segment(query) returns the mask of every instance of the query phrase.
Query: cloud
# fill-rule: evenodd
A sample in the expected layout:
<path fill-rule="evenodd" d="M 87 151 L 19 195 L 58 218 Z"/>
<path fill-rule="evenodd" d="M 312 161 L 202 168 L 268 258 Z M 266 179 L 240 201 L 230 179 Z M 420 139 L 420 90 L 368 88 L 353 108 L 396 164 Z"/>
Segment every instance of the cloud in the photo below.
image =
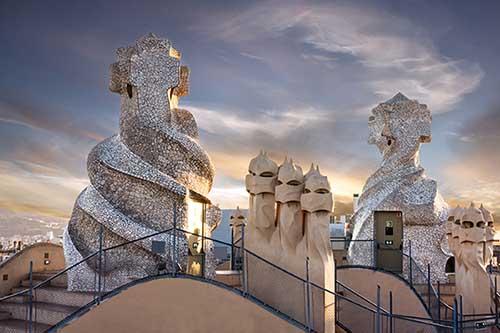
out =
<path fill-rule="evenodd" d="M 43 166 L 0 160 L 0 197 L 0 208 L 15 212 L 28 212 L 59 217 L 69 217 L 75 200 L 78 194 L 88 183 L 88 179 L 74 177 L 60 170 L 54 170 Z"/>
<path fill-rule="evenodd" d="M 19 94 L 5 93 L 0 100 L 0 122 L 10 123 L 26 127 L 33 130 L 42 130 L 71 137 L 95 141 L 100 141 L 104 139 L 108 129 L 100 125 L 93 125 L 92 128 L 99 130 L 93 131 L 79 125 L 87 123 L 82 121 L 75 121 L 77 117 L 73 117 L 67 110 L 54 109 L 46 105 L 43 106 L 36 102 L 31 100 L 29 96 L 24 96 L 21 98 Z"/>
<path fill-rule="evenodd" d="M 219 17 L 211 21 L 207 32 L 212 38 L 231 42 L 243 48 L 271 38 L 275 45 L 284 40 L 288 42 L 294 41 L 303 45 L 302 58 L 326 62 L 331 68 L 335 68 L 332 57 L 336 58 L 343 65 L 356 63 L 364 72 L 360 85 L 365 84 L 377 98 L 384 100 L 391 97 L 398 91 L 402 91 L 407 95 L 429 105 L 435 113 L 448 111 L 478 86 L 484 74 L 479 65 L 458 59 L 452 59 L 440 53 L 431 39 L 430 32 L 401 17 L 368 7 L 359 7 L 335 4 L 315 4 L 308 2 L 296 1 L 283 3 L 271 2 L 262 2 L 239 14 L 223 20 Z M 318 51 L 329 54 L 320 56 L 316 55 Z M 264 49 L 259 56 L 269 51 Z M 284 60 L 276 58 L 277 63 Z"/>
<path fill-rule="evenodd" d="M 201 138 L 202 144 L 209 153 L 216 168 L 216 178 L 210 196 L 213 202 L 218 203 L 224 208 L 234 208 L 236 204 L 246 208 L 248 199 L 244 186 L 244 178 L 247 173 L 249 161 L 262 149 L 266 150 L 274 161 L 280 164 L 286 156 L 292 157 L 306 172 L 311 163 L 320 164 L 322 172 L 329 177 L 334 194 L 345 198 L 361 191 L 364 181 L 375 163 L 365 156 L 361 156 L 347 147 L 357 140 L 345 140 L 345 144 L 340 147 L 332 143 L 349 138 L 359 132 L 352 129 L 352 124 L 338 124 L 319 112 L 305 112 L 290 110 L 280 115 L 272 113 L 260 113 L 253 122 L 232 113 L 220 110 L 212 110 L 193 107 L 187 108 L 194 113 L 202 133 Z"/>
<path fill-rule="evenodd" d="M 213 187 L 211 191 L 210 196 L 213 202 L 217 204 L 222 208 L 227 209 L 232 209 L 238 206 L 243 209 L 248 207 L 248 194 L 244 186 L 236 186 L 232 187 Z"/>
<path fill-rule="evenodd" d="M 227 111 L 217 111 L 199 107 L 195 107 L 189 106 L 189 110 L 194 115 L 197 122 L 202 129 L 210 133 L 233 132 L 245 136 L 257 132 L 261 132 L 271 137 L 278 138 L 282 138 L 288 135 L 293 131 L 306 125 L 312 128 L 319 123 L 332 122 L 332 118 L 327 116 L 326 112 L 316 110 L 310 107 L 302 110 L 263 111 L 243 117 L 235 113 Z"/>
<path fill-rule="evenodd" d="M 250 59 L 257 60 L 255 61 L 265 62 L 265 58 L 255 55 L 254 55 L 246 52 L 242 52 L 239 54 Z"/>
<path fill-rule="evenodd" d="M 500 213 L 500 183 L 498 173 L 498 165 L 500 165 L 500 122 L 500 102 L 486 111 L 473 114 L 471 118 L 463 122 L 455 135 L 451 136 L 449 144 L 454 153 L 454 157 L 447 161 L 444 172 L 447 185 L 445 189 L 454 199 L 462 202 L 467 201 L 480 201 Z"/>

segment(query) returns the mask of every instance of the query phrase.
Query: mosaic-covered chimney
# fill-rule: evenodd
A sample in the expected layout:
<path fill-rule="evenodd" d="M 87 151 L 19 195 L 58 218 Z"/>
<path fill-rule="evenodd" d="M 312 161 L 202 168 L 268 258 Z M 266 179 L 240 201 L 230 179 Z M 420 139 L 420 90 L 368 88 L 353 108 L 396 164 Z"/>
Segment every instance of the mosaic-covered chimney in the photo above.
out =
<path fill-rule="evenodd" d="M 372 110 L 368 120 L 369 134 L 368 143 L 376 146 L 382 157 L 380 165 L 367 180 L 358 201 L 358 206 L 351 220 L 353 224 L 353 240 L 361 240 L 374 239 L 374 213 L 388 211 L 401 212 L 403 219 L 403 251 L 408 254 L 410 241 L 412 242 L 412 257 L 421 268 L 431 264 L 431 280 L 446 279 L 445 268 L 448 255 L 442 249 L 442 245 L 446 243 L 445 225 L 448 207 L 438 191 L 437 182 L 425 175 L 425 170 L 420 163 L 420 145 L 431 141 L 431 113 L 427 106 L 398 93 L 392 98 L 378 105 Z M 373 249 L 369 243 L 351 242 L 348 256 L 350 263 L 361 265 L 373 265 Z"/>
<path fill-rule="evenodd" d="M 180 65 L 181 54 L 174 49 L 169 41 L 150 34 L 138 40 L 134 45 L 117 49 L 117 62 L 111 65 L 110 91 L 119 94 L 121 105 L 119 134 L 113 136 L 96 145 L 89 154 L 87 164 L 90 184 L 77 198 L 70 221 L 64 235 L 64 248 L 67 265 L 71 265 L 99 249 L 100 232 L 103 231 L 104 247 L 116 245 L 171 228 L 174 223 L 174 209 L 178 228 L 208 236 L 220 220 L 220 211 L 216 206 L 212 206 L 207 196 L 211 188 L 214 175 L 214 168 L 208 155 L 199 144 L 197 124 L 192 114 L 187 110 L 178 108 L 179 98 L 188 94 L 189 68 Z M 170 239 L 166 233 L 106 252 L 103 274 L 106 281 L 106 289 L 112 289 L 135 278 L 157 273 L 159 265 L 171 265 Z M 192 250 L 187 246 L 197 241 L 183 236 L 177 242 L 178 261 L 182 269 L 188 271 L 200 268 L 191 256 L 192 251 L 206 253 L 204 274 L 213 274 L 215 262 L 211 242 L 201 242 L 205 248 Z M 68 274 L 68 288 L 75 290 L 93 290 L 97 261 L 90 261 L 71 270 Z M 165 251 L 152 251 L 153 241 L 164 242 Z"/>

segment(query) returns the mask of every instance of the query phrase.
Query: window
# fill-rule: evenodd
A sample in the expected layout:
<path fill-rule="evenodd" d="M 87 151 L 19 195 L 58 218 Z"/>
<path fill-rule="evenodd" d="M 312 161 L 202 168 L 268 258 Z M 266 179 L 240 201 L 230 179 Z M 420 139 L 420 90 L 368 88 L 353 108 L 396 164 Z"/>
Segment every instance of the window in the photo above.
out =
<path fill-rule="evenodd" d="M 49 253 L 45 252 L 47 253 L 44 253 L 44 258 L 47 259 L 49 258 Z"/>
<path fill-rule="evenodd" d="M 385 231 L 385 235 L 388 236 L 393 236 L 394 234 L 394 225 L 393 221 L 386 221 Z"/>
<path fill-rule="evenodd" d="M 445 265 L 445 273 L 455 273 L 455 258 L 453 257 L 449 257 Z"/>
<path fill-rule="evenodd" d="M 133 85 L 127 84 L 126 88 L 127 92 L 129 98 L 132 98 L 133 97 L 133 93 L 132 86 Z"/>
<path fill-rule="evenodd" d="M 8 274 L 4 274 L 2 278 L 4 280 L 2 281 L 7 281 L 8 279 Z"/>

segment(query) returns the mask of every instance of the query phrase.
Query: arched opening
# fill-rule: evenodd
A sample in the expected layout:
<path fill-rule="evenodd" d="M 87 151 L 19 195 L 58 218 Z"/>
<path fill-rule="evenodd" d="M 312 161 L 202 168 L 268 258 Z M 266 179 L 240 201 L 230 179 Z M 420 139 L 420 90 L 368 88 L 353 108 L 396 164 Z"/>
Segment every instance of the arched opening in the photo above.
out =
<path fill-rule="evenodd" d="M 445 269 L 445 273 L 449 274 L 451 273 L 455 273 L 455 259 L 454 257 L 450 257 L 446 262 Z"/>

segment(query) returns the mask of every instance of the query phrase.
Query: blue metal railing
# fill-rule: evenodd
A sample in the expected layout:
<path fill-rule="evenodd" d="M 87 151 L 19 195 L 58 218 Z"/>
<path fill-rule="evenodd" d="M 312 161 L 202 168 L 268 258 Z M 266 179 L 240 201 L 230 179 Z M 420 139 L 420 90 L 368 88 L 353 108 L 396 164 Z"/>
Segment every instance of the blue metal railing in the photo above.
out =
<path fill-rule="evenodd" d="M 310 316 L 314 306 L 310 296 L 318 292 L 334 296 L 338 309 L 343 304 L 350 307 L 359 313 L 363 313 L 367 316 L 373 318 L 374 332 L 395 332 L 395 322 L 402 322 L 411 323 L 443 330 L 450 330 L 457 325 L 461 327 L 469 322 L 459 319 L 457 307 L 451 308 L 454 319 L 450 322 L 395 314 L 392 310 L 392 292 L 389 310 L 382 307 L 379 292 L 376 303 L 337 280 L 335 286 L 336 290 L 328 290 L 310 281 L 307 273 L 305 279 L 277 265 L 247 249 L 244 240 L 245 230 L 243 224 L 241 244 L 237 245 L 221 241 L 202 235 L 178 228 L 175 222 L 174 227 L 132 240 L 106 247 L 101 228 L 99 243 L 99 250 L 88 255 L 78 262 L 71 265 L 54 275 L 38 283 L 33 283 L 32 272 L 30 274 L 30 283 L 29 288 L 0 298 L 0 304 L 7 302 L 14 297 L 28 296 L 27 308 L 29 315 L 27 319 L 29 333 L 34 332 L 37 313 L 36 302 L 36 290 L 48 286 L 52 282 L 80 266 L 97 262 L 97 266 L 93 300 L 87 306 L 100 303 L 102 297 L 113 291 L 106 291 L 106 262 L 107 254 L 119 251 L 128 245 L 132 244 L 164 234 L 171 234 L 173 242 L 170 253 L 166 253 L 165 259 L 171 259 L 171 265 L 165 264 L 165 268 L 171 267 L 171 271 L 162 274 L 175 277 L 179 273 L 179 269 L 186 266 L 186 262 L 179 262 L 181 256 L 177 241 L 191 236 L 200 237 L 203 243 L 207 242 L 217 243 L 238 251 L 242 256 L 242 295 L 259 301 L 292 322 L 299 323 L 304 330 L 313 332 L 313 326 Z M 253 294 L 248 284 L 248 275 L 249 271 L 248 260 L 249 256 L 263 265 L 269 270 L 273 270 L 300 286 L 304 287 L 306 297 L 304 313 L 308 314 L 304 320 L 300 318 L 294 318 L 292 313 L 288 311 L 285 304 L 271 304 L 261 301 L 257 295 Z M 343 322 L 344 310 L 337 310 L 336 323 L 345 326 Z M 214 278 L 206 275 L 204 263 L 200 278 L 209 280 Z M 140 280 L 146 278 L 150 273 L 145 272 L 143 277 L 133 276 L 132 280 Z M 415 265 L 417 273 L 422 270 Z M 186 276 L 183 272 L 179 277 Z M 298 299 L 301 303 L 304 299 Z M 433 290 L 432 285 L 429 290 Z"/>

